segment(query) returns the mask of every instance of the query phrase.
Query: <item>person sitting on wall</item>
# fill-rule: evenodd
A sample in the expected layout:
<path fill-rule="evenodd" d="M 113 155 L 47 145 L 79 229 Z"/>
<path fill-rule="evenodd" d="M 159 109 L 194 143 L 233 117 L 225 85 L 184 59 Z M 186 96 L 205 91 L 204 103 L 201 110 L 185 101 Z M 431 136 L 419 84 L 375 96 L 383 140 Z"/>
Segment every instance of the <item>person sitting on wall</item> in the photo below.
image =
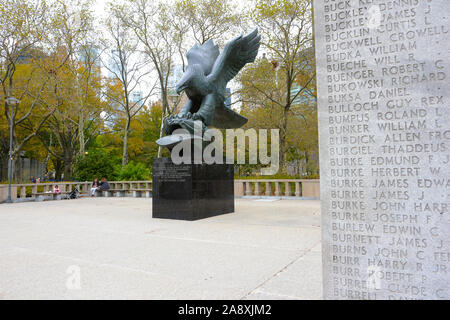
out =
<path fill-rule="evenodd" d="M 98 190 L 103 191 L 109 190 L 110 188 L 110 186 L 107 180 L 106 181 L 106 177 L 102 177 L 101 180 L 101 181 L 99 185 Z"/>
<path fill-rule="evenodd" d="M 60 190 L 58 185 L 55 185 L 53 189 L 53 193 L 60 194 L 61 192 L 61 190 Z"/>
<path fill-rule="evenodd" d="M 99 185 L 99 183 L 98 178 L 95 178 L 92 184 L 91 189 L 91 196 L 92 198 L 95 194 L 95 191 L 98 189 Z"/>

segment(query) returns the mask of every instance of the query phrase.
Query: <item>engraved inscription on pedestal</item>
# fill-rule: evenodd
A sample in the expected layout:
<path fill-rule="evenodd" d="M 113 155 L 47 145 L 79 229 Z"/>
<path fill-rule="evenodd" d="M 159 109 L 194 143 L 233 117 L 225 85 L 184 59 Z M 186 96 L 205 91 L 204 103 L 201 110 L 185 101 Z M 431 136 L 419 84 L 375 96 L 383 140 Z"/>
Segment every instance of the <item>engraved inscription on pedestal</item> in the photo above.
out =
<path fill-rule="evenodd" d="M 234 166 L 226 164 L 174 164 L 170 158 L 156 158 L 153 164 L 153 181 L 152 214 L 153 218 L 177 219 L 182 220 L 195 220 L 207 218 L 222 214 L 234 212 Z"/>
<path fill-rule="evenodd" d="M 318 96 L 322 213 L 324 297 L 328 299 L 450 299 L 450 63 L 450 0 L 314 0 Z"/>
<path fill-rule="evenodd" d="M 163 162 L 159 164 L 159 170 L 154 170 L 153 176 L 157 178 L 162 182 L 186 182 L 191 176 L 191 166 L 184 164 L 180 164 L 176 166 L 170 163 L 165 163 Z"/>

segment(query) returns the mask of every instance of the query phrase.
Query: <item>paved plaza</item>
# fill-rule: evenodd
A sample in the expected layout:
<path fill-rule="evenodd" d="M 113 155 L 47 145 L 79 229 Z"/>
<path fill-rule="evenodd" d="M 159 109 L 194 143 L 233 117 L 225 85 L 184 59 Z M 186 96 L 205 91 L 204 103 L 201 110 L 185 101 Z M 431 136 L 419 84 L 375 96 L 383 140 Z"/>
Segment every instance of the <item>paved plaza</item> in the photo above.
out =
<path fill-rule="evenodd" d="M 137 198 L 84 198 L 75 200 L 17 203 L 0 205 L 0 299 L 320 299 L 322 295 L 322 272 L 320 234 L 320 202 L 312 200 L 270 200 L 236 199 L 236 213 L 219 216 L 193 222 L 156 219 L 151 219 L 151 199 Z"/>

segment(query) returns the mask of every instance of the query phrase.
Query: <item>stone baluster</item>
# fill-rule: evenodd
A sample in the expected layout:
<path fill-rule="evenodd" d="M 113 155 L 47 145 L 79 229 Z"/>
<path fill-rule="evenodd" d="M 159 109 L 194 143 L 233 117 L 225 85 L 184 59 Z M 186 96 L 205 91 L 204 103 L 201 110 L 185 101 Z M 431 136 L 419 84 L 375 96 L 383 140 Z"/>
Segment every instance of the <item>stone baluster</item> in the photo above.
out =
<path fill-rule="evenodd" d="M 246 187 L 245 188 L 245 195 L 250 196 L 252 195 L 252 187 L 251 182 L 245 182 Z"/>
<path fill-rule="evenodd" d="M 20 189 L 20 198 L 26 198 L 26 186 L 21 186 Z"/>
<path fill-rule="evenodd" d="M 261 194 L 260 187 L 260 182 L 256 181 L 255 184 L 255 195 L 258 196 Z"/>
<path fill-rule="evenodd" d="M 275 196 L 281 196 L 280 182 L 279 181 L 275 181 Z"/>
<path fill-rule="evenodd" d="M 32 187 L 32 193 L 37 193 L 37 184 L 34 184 Z"/>
<path fill-rule="evenodd" d="M 271 182 L 265 182 L 265 195 L 267 196 L 271 196 L 272 194 L 272 186 Z"/>
<path fill-rule="evenodd" d="M 295 196 L 300 197 L 301 195 L 301 182 L 295 182 Z"/>
<path fill-rule="evenodd" d="M 289 181 L 286 181 L 285 184 L 285 196 L 289 197 L 291 194 L 291 186 Z"/>

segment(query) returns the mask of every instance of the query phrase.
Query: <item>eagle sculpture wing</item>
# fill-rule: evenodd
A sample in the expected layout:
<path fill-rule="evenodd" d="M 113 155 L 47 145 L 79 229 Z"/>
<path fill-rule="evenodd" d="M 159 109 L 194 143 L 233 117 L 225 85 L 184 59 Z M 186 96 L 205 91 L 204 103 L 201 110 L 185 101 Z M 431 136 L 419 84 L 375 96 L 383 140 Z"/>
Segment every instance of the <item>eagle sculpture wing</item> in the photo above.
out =
<path fill-rule="evenodd" d="M 212 39 L 206 42 L 200 46 L 196 44 L 187 52 L 187 57 L 188 65 L 199 64 L 203 70 L 205 76 L 209 75 L 217 58 L 219 55 L 219 51 L 218 46 L 214 44 Z"/>
<path fill-rule="evenodd" d="M 228 82 L 237 75 L 237 74 L 244 66 L 246 64 L 254 61 L 257 55 L 260 44 L 261 37 L 258 33 L 258 29 L 256 29 L 252 32 L 244 37 L 242 35 L 234 39 L 227 44 L 215 62 L 211 74 L 207 77 L 209 81 L 215 83 L 218 88 L 225 88 Z"/>

